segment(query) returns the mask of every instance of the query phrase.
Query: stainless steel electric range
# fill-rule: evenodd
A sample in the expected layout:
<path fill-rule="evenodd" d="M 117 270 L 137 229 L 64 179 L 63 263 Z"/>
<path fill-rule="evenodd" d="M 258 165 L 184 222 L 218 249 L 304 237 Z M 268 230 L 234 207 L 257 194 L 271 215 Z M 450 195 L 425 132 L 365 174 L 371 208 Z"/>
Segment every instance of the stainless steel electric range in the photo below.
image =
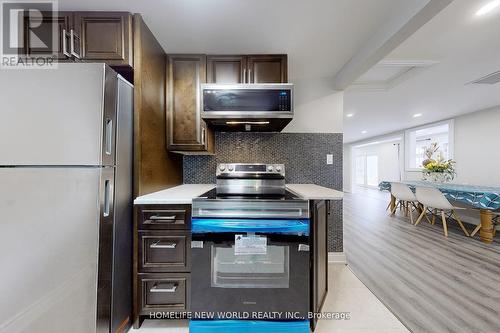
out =
<path fill-rule="evenodd" d="M 192 213 L 192 275 L 191 308 L 193 312 L 214 312 L 217 319 L 217 313 L 232 312 L 240 313 L 248 319 L 256 319 L 264 313 L 283 313 L 274 320 L 299 320 L 306 317 L 309 309 L 309 270 L 310 266 L 309 243 L 310 230 L 308 201 L 300 198 L 285 189 L 285 167 L 281 164 L 220 164 L 217 169 L 217 187 L 193 200 Z"/>

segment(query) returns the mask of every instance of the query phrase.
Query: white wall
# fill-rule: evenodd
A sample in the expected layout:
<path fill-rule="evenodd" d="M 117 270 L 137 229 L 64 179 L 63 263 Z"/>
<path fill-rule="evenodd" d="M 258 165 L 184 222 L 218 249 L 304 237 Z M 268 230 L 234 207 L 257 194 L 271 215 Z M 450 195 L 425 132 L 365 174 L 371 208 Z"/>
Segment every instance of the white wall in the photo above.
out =
<path fill-rule="evenodd" d="M 500 107 L 476 112 L 455 118 L 454 129 L 454 159 L 456 163 L 457 176 L 454 182 L 457 183 L 500 187 L 500 151 L 498 147 L 500 143 Z M 405 179 L 417 180 L 421 179 L 421 172 L 405 172 Z"/>
<path fill-rule="evenodd" d="M 457 182 L 493 186 L 500 186 L 500 107 L 471 114 L 456 118 L 455 123 L 455 152 L 454 156 L 457 163 Z"/>
<path fill-rule="evenodd" d="M 343 133 L 343 92 L 336 91 L 328 88 L 331 84 L 320 80 L 314 82 L 308 81 L 307 83 L 295 82 L 294 97 L 294 118 L 288 126 L 282 131 L 292 133 Z"/>
<path fill-rule="evenodd" d="M 344 192 L 352 192 L 352 166 L 351 168 L 352 162 L 352 147 L 349 145 L 344 145 L 343 150 L 343 188 Z"/>

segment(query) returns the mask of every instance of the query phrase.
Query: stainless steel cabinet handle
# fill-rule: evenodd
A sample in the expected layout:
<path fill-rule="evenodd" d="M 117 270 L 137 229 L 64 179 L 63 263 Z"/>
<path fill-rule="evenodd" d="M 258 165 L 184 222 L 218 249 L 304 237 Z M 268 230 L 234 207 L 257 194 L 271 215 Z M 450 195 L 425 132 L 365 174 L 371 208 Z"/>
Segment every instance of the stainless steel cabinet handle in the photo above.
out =
<path fill-rule="evenodd" d="M 201 141 L 202 145 L 205 145 L 206 137 L 206 131 L 205 127 L 202 127 L 201 137 Z"/>
<path fill-rule="evenodd" d="M 106 119 L 105 135 L 106 135 L 105 153 L 108 155 L 110 155 L 112 154 L 113 134 L 113 123 L 112 119 Z"/>
<path fill-rule="evenodd" d="M 163 288 L 159 287 L 159 284 L 155 284 L 150 290 L 151 293 L 175 293 L 177 289 L 178 286 L 175 284 L 171 284 L 169 288 Z"/>
<path fill-rule="evenodd" d="M 67 47 L 67 38 L 68 34 L 65 28 L 64 30 L 63 28 L 62 33 L 62 50 L 63 48 L 62 52 L 65 56 L 70 57 L 71 57 L 71 54 L 68 52 Z"/>
<path fill-rule="evenodd" d="M 161 240 L 155 242 L 150 245 L 150 248 L 157 249 L 175 249 L 177 244 L 175 243 L 161 244 Z"/>
<path fill-rule="evenodd" d="M 72 55 L 78 59 L 82 58 L 81 57 L 80 54 L 78 54 L 75 50 L 75 36 L 74 29 L 71 29 L 70 32 L 70 39 L 71 55 Z"/>
<path fill-rule="evenodd" d="M 244 69 L 243 74 L 243 82 L 241 83 L 247 83 L 246 80 L 246 75 L 247 69 Z"/>
<path fill-rule="evenodd" d="M 251 69 L 248 69 L 248 83 L 252 83 L 251 74 Z"/>
<path fill-rule="evenodd" d="M 149 220 L 175 220 L 176 218 L 176 216 L 175 215 L 171 216 L 162 216 L 154 215 L 149 217 Z"/>

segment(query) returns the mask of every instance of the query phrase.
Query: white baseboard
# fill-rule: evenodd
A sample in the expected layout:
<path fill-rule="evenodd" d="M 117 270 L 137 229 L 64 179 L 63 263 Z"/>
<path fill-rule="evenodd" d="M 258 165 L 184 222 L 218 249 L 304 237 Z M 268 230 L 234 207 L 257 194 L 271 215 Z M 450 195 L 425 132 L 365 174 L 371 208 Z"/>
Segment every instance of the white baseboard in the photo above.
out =
<path fill-rule="evenodd" d="M 345 252 L 329 252 L 328 255 L 328 262 L 334 264 L 347 264 Z"/>

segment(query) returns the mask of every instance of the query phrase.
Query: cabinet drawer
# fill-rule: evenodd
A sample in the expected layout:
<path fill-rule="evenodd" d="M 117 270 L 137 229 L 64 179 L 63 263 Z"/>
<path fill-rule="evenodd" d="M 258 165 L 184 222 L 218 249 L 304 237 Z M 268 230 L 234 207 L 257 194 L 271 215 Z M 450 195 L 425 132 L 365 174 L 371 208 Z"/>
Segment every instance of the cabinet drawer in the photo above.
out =
<path fill-rule="evenodd" d="M 190 275 L 186 273 L 172 273 L 168 274 L 143 274 L 139 275 L 138 282 L 140 297 L 140 315 L 148 315 L 152 312 L 161 311 L 187 311 L 189 308 L 189 297 Z"/>
<path fill-rule="evenodd" d="M 139 270 L 142 272 L 178 272 L 189 271 L 190 267 L 189 253 L 190 249 L 190 233 L 181 231 L 145 231 L 139 233 L 139 262 L 140 266 Z"/>
<path fill-rule="evenodd" d="M 169 206 L 144 206 L 139 209 L 139 229 L 173 229 L 188 230 L 190 229 L 191 213 L 190 205 Z"/>

